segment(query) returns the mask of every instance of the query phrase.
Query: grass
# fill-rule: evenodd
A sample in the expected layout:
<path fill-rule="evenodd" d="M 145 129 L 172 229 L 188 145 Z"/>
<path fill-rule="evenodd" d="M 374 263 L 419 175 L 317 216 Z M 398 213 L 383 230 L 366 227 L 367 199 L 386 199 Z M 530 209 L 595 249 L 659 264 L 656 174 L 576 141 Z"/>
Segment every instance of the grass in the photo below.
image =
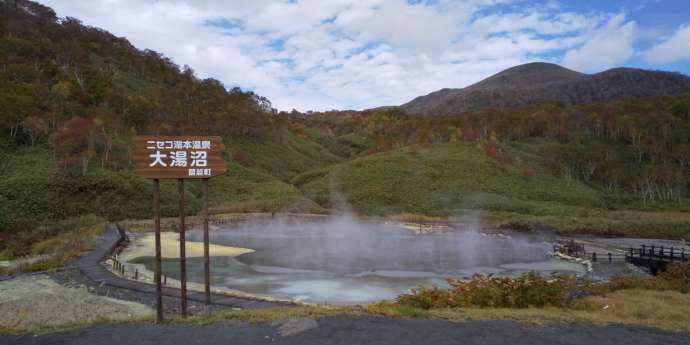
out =
<path fill-rule="evenodd" d="M 298 189 L 293 186 L 265 173 L 246 168 L 236 164 L 231 163 L 226 174 L 210 180 L 209 185 L 209 193 L 210 213 L 262 212 L 324 213 L 326 211 L 321 206 L 304 197 Z"/>
<path fill-rule="evenodd" d="M 63 174 L 58 167 L 58 163 L 48 148 L 22 148 L 5 157 L 5 169 L 0 168 L 0 200 L 5 201 L 0 206 L 0 218 L 4 217 L 5 226 L 17 229 L 29 229 L 55 221 L 90 214 L 96 214 L 110 220 L 122 219 L 131 217 L 146 218 L 152 216 L 152 183 L 144 178 L 137 177 L 127 171 L 114 171 L 93 166 L 85 176 L 71 176 Z M 175 215 L 177 211 L 177 185 L 171 181 L 163 181 L 161 185 L 161 210 L 164 215 Z M 196 213 L 200 208 L 200 199 L 193 193 L 189 192 L 187 205 L 189 212 Z"/>
<path fill-rule="evenodd" d="M 211 213 L 286 212 L 328 214 L 330 209 L 346 204 L 362 215 L 390 217 L 410 221 L 430 221 L 461 217 L 469 213 L 478 214 L 483 225 L 510 227 L 520 229 L 551 228 L 564 233 L 585 233 L 690 239 L 690 199 L 646 205 L 626 194 L 609 195 L 594 186 L 575 181 L 568 182 L 548 170 L 539 152 L 545 142 L 528 140 L 499 145 L 511 158 L 511 163 L 503 167 L 486 153 L 480 143 L 457 143 L 414 146 L 347 160 L 346 155 L 359 155 L 372 144 L 358 132 L 338 136 L 321 129 L 307 128 L 304 137 L 285 130 L 282 137 L 258 139 L 238 136 L 226 139 L 228 151 L 243 150 L 254 163 L 244 166 L 231 161 L 226 175 L 211 179 L 210 198 Z M 95 160 L 86 176 L 68 176 L 62 173 L 51 149 L 47 147 L 12 147 L 0 150 L 0 239 L 15 236 L 3 230 L 24 231 L 57 221 L 92 214 L 113 221 L 128 219 L 149 219 L 152 215 L 151 199 L 152 185 L 148 180 L 134 176 L 130 170 L 102 169 Z M 176 181 L 162 181 L 162 216 L 176 216 L 178 210 Z M 200 209 L 200 181 L 190 181 L 186 183 L 187 215 L 197 215 Z M 0 258 L 10 257 L 12 253 L 0 242 Z"/>
<path fill-rule="evenodd" d="M 505 319 L 538 324 L 555 321 L 560 322 L 583 322 L 600 325 L 607 324 L 621 324 L 653 327 L 675 331 L 690 331 L 690 314 L 686 313 L 690 302 L 690 295 L 672 291 L 636 290 L 621 290 L 604 296 L 588 297 L 580 301 L 578 309 L 562 308 L 531 308 L 519 309 L 497 308 L 471 308 L 459 310 L 450 309 L 430 310 L 429 316 L 452 320 L 470 320 Z"/>
<path fill-rule="evenodd" d="M 583 298 L 576 309 L 566 308 L 484 308 L 438 309 L 425 310 L 406 306 L 401 306 L 388 301 L 384 301 L 362 306 L 327 307 L 319 306 L 305 306 L 219 311 L 207 316 L 196 316 L 185 319 L 175 317 L 165 322 L 171 324 L 188 324 L 202 326 L 226 320 L 237 320 L 254 323 L 266 322 L 293 317 L 311 317 L 316 318 L 343 315 L 359 316 L 368 315 L 396 318 L 429 318 L 461 322 L 469 320 L 510 320 L 538 325 L 554 322 L 575 322 L 599 325 L 616 324 L 653 327 L 673 331 L 690 331 L 690 315 L 687 311 L 687 307 L 690 303 L 690 295 L 672 291 L 634 290 L 622 290 L 602 296 Z M 45 333 L 87 326 L 83 324 L 69 324 L 52 327 L 29 330 L 33 333 Z M 152 322 L 151 318 L 123 321 L 115 321 L 104 319 L 94 322 L 98 324 L 111 323 L 124 324 Z M 18 333 L 16 329 L 0 329 L 0 334 Z"/>
<path fill-rule="evenodd" d="M 343 157 L 338 157 L 317 143 L 296 135 L 288 130 L 282 132 L 282 139 L 270 138 L 255 138 L 235 136 L 225 138 L 225 142 L 227 151 L 233 153 L 238 149 L 246 152 L 255 164 L 252 168 L 286 181 L 295 176 L 308 170 L 342 161 Z"/>
<path fill-rule="evenodd" d="M 553 204 L 562 204 L 584 206 L 598 205 L 602 194 L 594 189 L 581 183 L 575 182 L 569 184 L 552 174 L 528 153 L 514 153 L 516 163 L 503 170 L 496 161 L 486 155 L 483 149 L 474 143 L 426 145 L 417 147 L 409 147 L 356 159 L 330 167 L 328 171 L 318 170 L 316 175 L 310 171 L 305 174 L 313 178 L 297 177 L 293 179 L 308 197 L 323 205 L 328 205 L 331 198 L 330 191 L 339 189 L 356 210 L 371 214 L 416 213 L 430 215 L 450 215 L 455 209 L 470 208 L 518 212 L 535 214 L 560 211 L 553 209 Z M 537 175 L 531 178 L 523 176 L 522 170 L 527 167 L 534 169 Z"/>
<path fill-rule="evenodd" d="M 48 270 L 63 267 L 69 260 L 78 256 L 82 253 L 93 249 L 97 238 L 103 234 L 105 227 L 105 219 L 92 215 L 88 215 L 81 217 L 73 218 L 56 222 L 48 226 L 41 226 L 31 231 L 26 231 L 13 238 L 5 247 L 13 254 L 6 259 L 13 259 L 17 256 L 32 256 L 43 255 L 47 258 L 33 263 L 18 266 L 13 269 L 4 269 L 2 274 L 9 274 L 19 272 L 31 272 Z"/>
<path fill-rule="evenodd" d="M 142 317 L 125 320 L 117 320 L 104 317 L 97 317 L 94 321 L 86 323 L 82 322 L 72 322 L 63 324 L 27 329 L 20 329 L 0 327 L 0 335 L 19 335 L 30 334 L 34 336 L 58 332 L 74 330 L 88 326 L 101 325 L 110 325 L 115 324 L 124 325 L 131 324 L 150 323 L 154 321 L 153 316 L 148 316 L 146 317 Z"/>
<path fill-rule="evenodd" d="M 296 176 L 291 180 L 306 196 L 325 208 L 337 206 L 333 201 L 343 199 L 358 213 L 366 215 L 390 216 L 405 214 L 415 217 L 450 218 L 463 216 L 469 211 L 478 211 L 483 224 L 490 226 L 505 225 L 528 229 L 549 227 L 561 232 L 576 232 L 690 239 L 690 213 L 685 210 L 690 200 L 673 203 L 660 203 L 644 208 L 625 195 L 609 195 L 592 186 L 576 181 L 569 182 L 552 174 L 536 151 L 536 143 L 517 143 L 503 146 L 513 161 L 506 167 L 502 167 L 495 159 L 488 157 L 478 143 L 452 143 L 409 147 L 355 159 L 328 167 L 311 170 Z"/>
<path fill-rule="evenodd" d="M 555 229 L 558 233 L 567 233 L 590 234 L 605 236 L 638 236 L 648 238 L 690 239 L 690 213 L 657 211 L 610 211 L 599 209 L 591 209 L 585 214 L 538 216 L 528 215 L 511 212 L 503 212 L 481 211 L 483 225 L 502 225 L 515 229 L 531 229 L 547 227 Z"/>
<path fill-rule="evenodd" d="M 363 133 L 354 132 L 338 136 L 326 130 L 318 128 L 306 127 L 305 132 L 309 139 L 315 141 L 335 155 L 345 158 L 349 158 L 359 155 L 373 146 L 373 141 Z"/>
<path fill-rule="evenodd" d="M 0 167 L 0 235 L 6 229 L 30 229 L 57 221 L 87 214 L 95 214 L 112 221 L 135 218 L 144 219 L 152 217 L 152 184 L 149 180 L 138 177 L 128 170 L 115 171 L 101 168 L 94 162 L 86 176 L 71 176 L 63 174 L 51 150 L 44 147 L 31 148 L 19 148 L 14 151 L 1 154 L 3 163 Z M 272 175 L 262 172 L 260 168 L 250 169 L 230 162 L 227 174 L 210 179 L 209 199 L 212 213 L 245 212 L 287 212 L 326 213 L 323 208 L 303 196 L 299 190 Z M 178 211 L 178 197 L 176 181 L 161 180 L 161 211 L 163 216 L 176 216 Z M 199 181 L 190 181 L 185 184 L 186 194 L 186 210 L 189 215 L 197 214 L 201 207 L 201 186 Z M 315 161 L 305 161 L 304 166 L 314 166 Z M 290 137 L 286 139 L 302 143 L 299 139 Z M 285 159 L 290 161 L 296 157 L 287 155 Z M 309 147 L 300 150 L 311 152 Z M 8 256 L 3 248 L 3 256 Z"/>
<path fill-rule="evenodd" d="M 174 318 L 170 321 L 174 323 L 190 323 L 198 325 L 206 325 L 226 320 L 237 320 L 254 323 L 264 322 L 293 317 L 312 317 L 316 318 L 347 314 L 348 315 L 362 315 L 366 314 L 363 308 L 357 306 L 345 307 L 304 306 L 295 306 L 293 307 L 280 307 L 256 309 L 229 310 L 216 312 L 207 316 L 196 316 L 188 319 Z"/>
<path fill-rule="evenodd" d="M 672 291 L 661 291 L 632 289 L 617 291 L 604 296 L 588 297 L 581 300 L 575 308 L 557 308 L 553 307 L 537 308 L 483 308 L 437 309 L 426 310 L 397 304 L 389 301 L 384 301 L 362 306 L 327 307 L 319 306 L 305 306 L 217 312 L 208 316 L 199 316 L 187 319 L 172 319 L 172 323 L 206 325 L 225 320 L 237 320 L 249 322 L 265 322 L 292 317 L 326 317 L 340 315 L 349 315 L 354 316 L 371 315 L 396 318 L 428 318 L 454 321 L 481 320 L 511 320 L 539 325 L 551 322 L 580 322 L 598 325 L 617 324 L 652 327 L 674 331 L 690 331 L 690 315 L 687 311 L 687 307 L 690 303 L 690 295 Z"/>

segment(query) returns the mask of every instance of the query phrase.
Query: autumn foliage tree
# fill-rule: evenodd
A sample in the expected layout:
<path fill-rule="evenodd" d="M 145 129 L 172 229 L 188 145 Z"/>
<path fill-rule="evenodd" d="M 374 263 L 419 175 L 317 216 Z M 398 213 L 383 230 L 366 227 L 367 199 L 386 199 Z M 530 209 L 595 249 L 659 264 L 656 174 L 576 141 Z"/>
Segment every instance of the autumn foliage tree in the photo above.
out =
<path fill-rule="evenodd" d="M 78 166 L 82 175 L 86 175 L 90 159 L 95 155 L 92 138 L 92 124 L 89 120 L 75 116 L 63 124 L 54 134 L 52 140 L 56 150 L 60 154 L 63 170 L 70 173 L 74 167 Z"/>
<path fill-rule="evenodd" d="M 37 116 L 29 116 L 24 119 L 21 124 L 22 130 L 30 139 L 30 145 L 34 146 L 37 140 L 48 132 L 48 126 L 47 122 L 43 119 Z"/>

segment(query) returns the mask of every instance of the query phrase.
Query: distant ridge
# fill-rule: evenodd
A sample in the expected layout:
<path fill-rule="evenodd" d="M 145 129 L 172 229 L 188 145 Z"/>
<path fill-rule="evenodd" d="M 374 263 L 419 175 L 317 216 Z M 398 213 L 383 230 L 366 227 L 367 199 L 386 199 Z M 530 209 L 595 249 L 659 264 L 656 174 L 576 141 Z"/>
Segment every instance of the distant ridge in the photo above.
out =
<path fill-rule="evenodd" d="M 583 104 L 604 101 L 609 101 L 627 97 L 642 97 L 672 95 L 690 91 L 690 77 L 675 72 L 653 71 L 630 68 L 617 68 L 590 75 L 571 70 L 555 64 L 536 62 L 512 67 L 479 82 L 461 89 L 443 89 L 416 98 L 400 107 L 408 113 L 433 114 L 444 114 L 468 111 L 474 111 L 492 107 L 512 107 L 550 101 L 561 102 L 565 104 Z"/>

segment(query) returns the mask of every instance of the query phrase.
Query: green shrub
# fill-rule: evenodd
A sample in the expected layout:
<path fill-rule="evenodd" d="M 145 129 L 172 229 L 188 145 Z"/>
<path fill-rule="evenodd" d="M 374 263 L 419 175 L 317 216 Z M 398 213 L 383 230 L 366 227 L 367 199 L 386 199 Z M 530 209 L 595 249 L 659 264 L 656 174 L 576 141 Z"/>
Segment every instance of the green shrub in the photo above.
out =
<path fill-rule="evenodd" d="M 11 247 L 7 247 L 1 250 L 0 251 L 0 261 L 9 260 L 10 260 L 14 259 L 15 255 L 14 254 L 14 249 Z"/>
<path fill-rule="evenodd" d="M 658 274 L 650 279 L 648 283 L 649 288 L 657 290 L 673 290 L 685 293 L 690 293 L 690 263 L 670 263 L 665 271 Z"/>
<path fill-rule="evenodd" d="M 619 290 L 636 289 L 642 289 L 646 288 L 649 280 L 642 277 L 626 275 L 612 277 L 609 281 L 597 284 L 591 284 L 591 292 L 596 295 L 602 295 L 608 293 L 614 292 Z"/>
<path fill-rule="evenodd" d="M 595 284 L 587 280 L 579 280 L 571 275 L 557 276 L 550 280 L 536 272 L 528 272 L 515 278 L 486 276 L 481 274 L 476 274 L 469 280 L 447 279 L 451 288 L 443 289 L 435 286 L 412 289 L 411 294 L 403 294 L 397 297 L 396 305 L 424 309 L 465 308 L 473 307 L 486 308 L 568 307 L 576 307 L 575 296 L 602 295 L 620 290 L 642 289 L 661 290 L 672 290 L 684 293 L 690 292 L 690 263 L 671 263 L 666 270 L 651 278 L 645 278 L 633 276 L 617 276 L 607 282 Z"/>
<path fill-rule="evenodd" d="M 441 289 L 437 287 L 413 289 L 411 293 L 402 295 L 396 299 L 399 304 L 423 309 L 442 308 L 480 307 L 503 308 L 519 308 L 553 306 L 561 307 L 570 305 L 578 287 L 574 276 L 558 276 L 552 279 L 548 280 L 537 272 L 528 272 L 516 278 L 487 276 L 480 274 L 476 274 L 469 280 L 448 279 L 450 289 Z"/>
<path fill-rule="evenodd" d="M 600 295 L 620 290 L 635 289 L 646 289 L 663 291 L 668 290 L 678 291 L 684 293 L 690 292 L 690 263 L 677 263 L 670 263 L 665 272 L 660 272 L 655 276 L 649 278 L 645 278 L 636 276 L 620 276 L 614 277 L 607 282 L 593 285 L 591 290 L 593 294 Z"/>

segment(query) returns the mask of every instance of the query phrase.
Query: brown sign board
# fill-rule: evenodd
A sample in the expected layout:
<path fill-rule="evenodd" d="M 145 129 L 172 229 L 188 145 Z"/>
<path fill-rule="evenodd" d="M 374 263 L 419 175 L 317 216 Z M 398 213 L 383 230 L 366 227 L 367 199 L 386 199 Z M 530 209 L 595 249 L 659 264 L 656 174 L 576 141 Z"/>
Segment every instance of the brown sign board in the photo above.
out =
<path fill-rule="evenodd" d="M 217 136 L 138 136 L 133 139 L 137 148 L 133 157 L 135 164 L 135 173 L 140 176 L 155 179 L 171 179 L 208 178 L 224 174 L 227 170 L 226 163 L 222 156 L 224 145 L 221 137 Z"/>

